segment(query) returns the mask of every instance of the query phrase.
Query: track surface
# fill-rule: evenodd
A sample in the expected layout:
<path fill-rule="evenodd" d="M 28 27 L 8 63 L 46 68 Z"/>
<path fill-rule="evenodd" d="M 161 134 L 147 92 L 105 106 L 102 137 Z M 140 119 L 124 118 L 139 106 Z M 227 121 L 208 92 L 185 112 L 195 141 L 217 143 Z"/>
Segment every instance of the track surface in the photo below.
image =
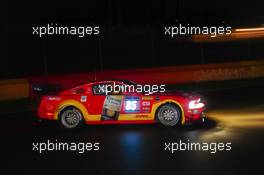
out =
<path fill-rule="evenodd" d="M 3 147 L 1 157 L 7 165 L 8 174 L 102 174 L 170 174 L 251 174 L 254 172 L 261 171 L 264 154 L 263 146 L 264 142 L 263 138 L 264 134 L 264 105 L 263 98 L 264 96 L 263 87 L 253 87 L 247 88 L 205 93 L 203 93 L 208 102 L 208 114 L 209 120 L 205 125 L 199 126 L 186 126 L 178 128 L 166 128 L 156 124 L 150 125 L 108 125 L 86 126 L 80 130 L 73 132 L 68 132 L 58 129 L 55 123 L 51 122 L 46 122 L 38 123 L 32 113 L 23 113 L 1 116 L 1 142 Z M 32 142 L 47 142 L 48 138 L 50 140 L 64 142 L 100 142 L 100 150 L 95 152 L 88 152 L 81 154 L 74 152 L 45 152 L 41 154 L 33 150 Z M 196 142 L 232 142 L 232 151 L 220 151 L 214 154 L 207 151 L 176 151 L 174 154 L 164 151 L 164 142 L 178 142 L 178 140 Z"/>

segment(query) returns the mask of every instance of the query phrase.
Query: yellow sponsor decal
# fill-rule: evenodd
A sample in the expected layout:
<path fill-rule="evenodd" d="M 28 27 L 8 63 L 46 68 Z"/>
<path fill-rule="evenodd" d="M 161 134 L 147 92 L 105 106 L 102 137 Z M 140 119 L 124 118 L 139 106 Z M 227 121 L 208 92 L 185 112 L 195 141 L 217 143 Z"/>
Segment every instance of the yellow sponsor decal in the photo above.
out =
<path fill-rule="evenodd" d="M 142 96 L 142 100 L 152 100 L 153 98 L 153 96 Z"/>
<path fill-rule="evenodd" d="M 139 113 L 137 114 L 120 114 L 118 120 L 120 121 L 127 120 L 125 121 L 129 120 L 133 121 L 134 120 L 150 120 L 152 119 L 151 114 L 147 114 Z M 146 116 L 144 117 L 138 117 L 140 116 Z"/>
<path fill-rule="evenodd" d="M 69 106 L 73 106 L 80 110 L 83 115 L 85 121 L 100 121 L 100 119 L 101 115 L 89 115 L 89 114 L 85 106 L 79 102 L 75 100 L 71 99 L 73 100 L 66 100 L 61 102 L 56 110 L 54 114 L 54 119 L 56 120 L 58 119 L 58 115 L 60 111 L 64 109 L 64 108 Z"/>
<path fill-rule="evenodd" d="M 148 118 L 149 116 L 150 115 L 143 114 L 139 114 L 135 116 L 137 117 L 135 118 Z"/>

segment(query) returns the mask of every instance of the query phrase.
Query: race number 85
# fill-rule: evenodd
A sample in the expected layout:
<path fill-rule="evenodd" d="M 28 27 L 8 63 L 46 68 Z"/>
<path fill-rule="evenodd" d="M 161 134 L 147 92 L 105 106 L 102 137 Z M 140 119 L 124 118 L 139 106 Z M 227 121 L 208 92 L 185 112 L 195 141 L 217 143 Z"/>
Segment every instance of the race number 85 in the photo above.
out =
<path fill-rule="evenodd" d="M 137 106 L 137 101 L 133 101 L 127 100 L 129 101 L 126 101 L 125 109 L 128 110 L 132 110 L 132 111 L 136 110 Z"/>

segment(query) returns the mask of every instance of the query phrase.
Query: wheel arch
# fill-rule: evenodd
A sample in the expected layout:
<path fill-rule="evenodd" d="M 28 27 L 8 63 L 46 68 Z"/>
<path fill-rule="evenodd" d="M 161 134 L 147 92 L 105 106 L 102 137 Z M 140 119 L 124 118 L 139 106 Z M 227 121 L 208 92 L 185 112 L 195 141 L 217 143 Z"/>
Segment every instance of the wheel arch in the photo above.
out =
<path fill-rule="evenodd" d="M 79 102 L 75 100 L 66 100 L 64 101 L 58 105 L 58 106 L 54 114 L 54 119 L 57 120 L 58 120 L 58 119 L 60 112 L 69 107 L 73 107 L 77 109 L 82 113 L 84 119 L 85 121 L 88 115 L 88 112 L 84 105 Z"/>
<path fill-rule="evenodd" d="M 154 119 L 156 120 L 157 113 L 160 108 L 165 105 L 170 104 L 171 104 L 179 108 L 181 113 L 181 124 L 184 124 L 185 122 L 185 116 L 183 108 L 180 104 L 180 103 L 174 100 L 166 100 L 164 101 L 163 101 L 157 105 L 154 113 Z"/>

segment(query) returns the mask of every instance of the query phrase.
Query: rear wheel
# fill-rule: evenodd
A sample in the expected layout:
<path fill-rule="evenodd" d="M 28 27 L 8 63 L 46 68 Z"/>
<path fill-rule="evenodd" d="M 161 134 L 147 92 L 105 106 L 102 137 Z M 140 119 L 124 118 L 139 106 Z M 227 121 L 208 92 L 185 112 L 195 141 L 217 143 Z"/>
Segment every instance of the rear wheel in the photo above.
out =
<path fill-rule="evenodd" d="M 66 108 L 62 110 L 59 114 L 59 118 L 58 121 L 60 126 L 65 129 L 73 129 L 77 128 L 81 126 L 83 122 L 83 117 L 81 111 L 74 107 L 66 107 Z"/>
<path fill-rule="evenodd" d="M 180 124 L 181 122 L 181 113 L 179 107 L 175 105 L 171 104 L 166 104 L 162 106 L 158 109 L 158 110 L 156 114 L 157 120 L 162 124 L 166 126 L 175 126 Z"/>

